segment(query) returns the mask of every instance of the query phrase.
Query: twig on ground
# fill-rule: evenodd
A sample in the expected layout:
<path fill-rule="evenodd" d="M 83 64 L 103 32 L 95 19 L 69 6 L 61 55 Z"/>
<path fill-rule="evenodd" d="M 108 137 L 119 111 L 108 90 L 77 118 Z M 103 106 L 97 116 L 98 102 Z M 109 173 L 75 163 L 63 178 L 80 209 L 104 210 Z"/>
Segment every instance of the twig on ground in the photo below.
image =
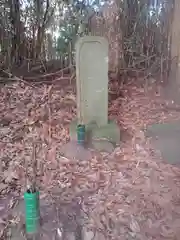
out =
<path fill-rule="evenodd" d="M 55 75 L 60 75 L 58 74 L 63 73 L 63 71 L 67 70 L 71 67 L 69 66 L 67 67 L 62 69 L 55 72 L 44 74 L 45 75 L 36 76 L 36 79 L 44 78 L 49 77 L 51 77 Z M 35 78 L 33 77 L 26 77 L 24 79 L 28 80 L 32 80 Z"/>
<path fill-rule="evenodd" d="M 52 137 L 52 131 L 51 127 L 52 121 L 52 113 L 51 106 L 52 92 L 52 86 L 50 86 L 50 88 L 48 90 L 48 109 L 49 115 L 48 113 L 49 117 L 49 141 L 48 139 L 49 144 L 50 144 Z"/>
<path fill-rule="evenodd" d="M 36 189 L 37 172 L 37 160 L 36 153 L 37 149 L 37 145 L 34 141 L 33 146 L 32 161 L 33 172 L 32 181 L 32 191 L 35 191 Z"/>
<path fill-rule="evenodd" d="M 40 60 L 45 72 L 47 72 L 47 70 L 41 57 Z"/>
<path fill-rule="evenodd" d="M 2 70 L 3 72 L 9 76 L 9 78 L 7 78 L 10 82 L 11 80 L 14 81 L 19 81 L 24 83 L 32 87 L 33 87 L 29 82 L 24 79 L 18 77 L 13 75 L 13 74 L 8 72 L 4 70 Z"/>
<path fill-rule="evenodd" d="M 76 76 L 76 72 L 74 71 L 71 76 L 70 79 L 70 83 L 71 85 L 72 81 L 75 77 Z"/>

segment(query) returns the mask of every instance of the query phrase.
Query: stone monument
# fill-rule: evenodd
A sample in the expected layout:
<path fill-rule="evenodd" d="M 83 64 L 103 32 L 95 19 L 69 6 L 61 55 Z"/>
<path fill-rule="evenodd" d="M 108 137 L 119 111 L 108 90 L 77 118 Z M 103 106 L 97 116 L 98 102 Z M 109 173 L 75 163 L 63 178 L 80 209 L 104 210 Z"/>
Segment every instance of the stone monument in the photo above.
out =
<path fill-rule="evenodd" d="M 77 131 L 76 131 L 78 124 L 84 124 L 86 128 L 86 142 L 88 147 L 92 147 L 100 151 L 113 151 L 112 146 L 119 143 L 120 139 L 120 131 L 118 126 L 112 121 L 108 121 L 108 43 L 106 39 L 102 37 L 90 36 L 86 36 L 79 39 L 76 44 L 76 73 L 77 95 L 77 119 L 72 122 L 70 126 L 70 137 L 72 141 L 77 140 Z"/>

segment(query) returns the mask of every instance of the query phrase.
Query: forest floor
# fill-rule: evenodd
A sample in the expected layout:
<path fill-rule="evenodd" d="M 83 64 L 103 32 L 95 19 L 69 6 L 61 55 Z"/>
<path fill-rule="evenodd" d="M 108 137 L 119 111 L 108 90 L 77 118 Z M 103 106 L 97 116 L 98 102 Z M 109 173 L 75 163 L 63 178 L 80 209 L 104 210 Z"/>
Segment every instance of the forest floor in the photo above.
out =
<path fill-rule="evenodd" d="M 151 146 L 143 131 L 149 125 L 153 123 L 174 121 L 180 119 L 179 106 L 174 106 L 174 104 L 161 98 L 161 87 L 153 84 L 144 91 L 144 88 L 132 83 L 124 86 L 121 97 L 110 98 L 109 105 L 109 118 L 115 119 L 119 125 L 122 133 L 122 143 L 111 154 L 94 152 L 92 159 L 88 161 L 71 160 L 61 156 L 59 150 L 69 139 L 69 133 L 68 128 L 71 121 L 76 115 L 76 99 L 75 88 L 73 84 L 62 84 L 58 81 L 52 85 L 36 85 L 20 81 L 2 86 L 0 90 L 0 146 L 1 150 L 0 213 L 0 238 L 9 239 L 12 234 L 12 229 L 22 221 L 20 212 L 12 210 L 23 200 L 27 176 L 31 182 L 33 142 L 37 143 L 37 153 L 36 157 L 38 169 L 37 174 L 37 183 L 40 189 L 41 201 L 47 204 L 49 210 L 45 214 L 45 218 L 50 219 L 49 226 L 53 233 L 57 235 L 55 239 L 61 239 L 61 225 L 74 220 L 73 215 L 78 215 L 77 211 L 81 211 L 88 219 L 83 218 L 91 232 L 96 233 L 99 239 L 133 239 L 144 240 L 179 239 L 180 231 L 180 168 L 161 161 L 160 156 Z M 117 89 L 115 81 L 110 87 L 110 95 L 114 96 Z M 54 239 L 47 234 L 43 239 Z M 52 215 L 57 221 L 51 220 Z M 63 218 L 65 223 L 60 223 Z"/>

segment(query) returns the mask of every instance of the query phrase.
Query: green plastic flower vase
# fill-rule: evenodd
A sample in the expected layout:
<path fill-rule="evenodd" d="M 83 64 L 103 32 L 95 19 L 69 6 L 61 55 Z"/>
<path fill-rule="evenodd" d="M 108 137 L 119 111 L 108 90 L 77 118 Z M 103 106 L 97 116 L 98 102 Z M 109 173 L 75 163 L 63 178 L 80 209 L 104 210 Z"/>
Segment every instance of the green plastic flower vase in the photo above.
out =
<path fill-rule="evenodd" d="M 40 216 L 39 199 L 39 192 L 37 191 L 32 193 L 28 191 L 24 194 L 25 211 L 25 215 L 26 233 L 29 234 L 35 234 L 38 232 L 40 224 Z"/>
<path fill-rule="evenodd" d="M 78 144 L 83 145 L 84 145 L 85 141 L 85 125 L 81 125 L 81 124 L 77 126 L 77 140 Z"/>

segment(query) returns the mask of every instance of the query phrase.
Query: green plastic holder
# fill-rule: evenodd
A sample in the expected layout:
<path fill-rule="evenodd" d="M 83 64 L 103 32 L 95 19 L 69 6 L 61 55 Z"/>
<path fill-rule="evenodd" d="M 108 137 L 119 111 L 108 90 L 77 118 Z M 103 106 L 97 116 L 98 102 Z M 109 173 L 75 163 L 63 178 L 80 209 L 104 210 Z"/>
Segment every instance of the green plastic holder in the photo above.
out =
<path fill-rule="evenodd" d="M 84 145 L 85 141 L 85 125 L 83 125 L 79 124 L 77 127 L 77 140 L 78 144 L 83 145 Z"/>
<path fill-rule="evenodd" d="M 39 197 L 39 192 L 37 191 L 33 192 L 27 191 L 24 195 L 25 211 L 25 215 L 26 233 L 29 234 L 35 234 L 38 232 L 40 224 L 40 214 Z"/>

